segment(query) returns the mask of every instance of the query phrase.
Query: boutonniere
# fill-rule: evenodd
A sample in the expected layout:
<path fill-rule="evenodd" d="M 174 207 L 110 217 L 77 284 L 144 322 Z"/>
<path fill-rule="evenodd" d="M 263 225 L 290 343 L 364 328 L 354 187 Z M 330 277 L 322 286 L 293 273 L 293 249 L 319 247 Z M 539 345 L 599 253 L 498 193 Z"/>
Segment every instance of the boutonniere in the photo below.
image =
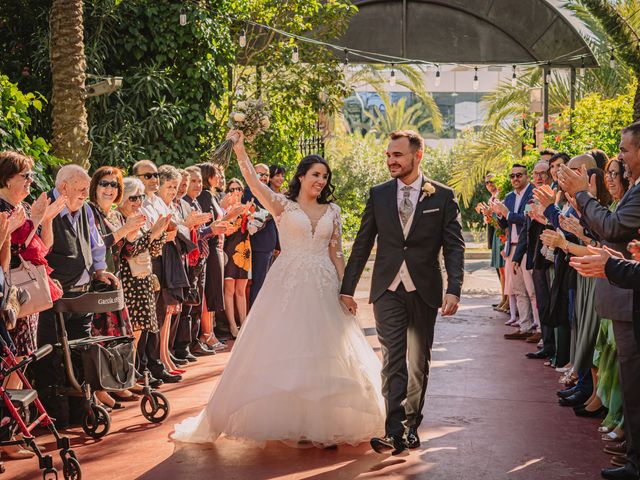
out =
<path fill-rule="evenodd" d="M 429 197 L 436 191 L 435 187 L 431 183 L 427 181 L 422 187 L 422 194 L 419 200 L 420 201 L 424 200 L 424 198 Z"/>

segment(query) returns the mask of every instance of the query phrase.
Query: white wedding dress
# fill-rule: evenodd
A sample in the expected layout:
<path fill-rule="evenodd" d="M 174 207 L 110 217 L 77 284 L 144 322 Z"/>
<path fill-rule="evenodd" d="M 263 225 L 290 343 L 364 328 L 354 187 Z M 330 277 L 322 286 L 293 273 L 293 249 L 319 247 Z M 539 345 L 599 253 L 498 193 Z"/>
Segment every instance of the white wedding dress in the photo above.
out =
<path fill-rule="evenodd" d="M 282 251 L 269 271 L 264 284 L 241 330 L 219 384 L 202 412 L 176 425 L 173 437 L 177 441 L 201 443 L 214 442 L 220 435 L 263 443 L 272 440 L 308 443 L 356 445 L 384 432 L 384 403 L 381 393 L 380 363 L 360 328 L 355 317 L 344 311 L 339 300 L 339 279 L 330 252 L 332 248 L 340 253 L 341 224 L 339 207 L 331 203 L 314 228 L 310 219 L 298 204 L 278 194 L 262 192 L 261 202 L 274 214 L 278 227 Z"/>

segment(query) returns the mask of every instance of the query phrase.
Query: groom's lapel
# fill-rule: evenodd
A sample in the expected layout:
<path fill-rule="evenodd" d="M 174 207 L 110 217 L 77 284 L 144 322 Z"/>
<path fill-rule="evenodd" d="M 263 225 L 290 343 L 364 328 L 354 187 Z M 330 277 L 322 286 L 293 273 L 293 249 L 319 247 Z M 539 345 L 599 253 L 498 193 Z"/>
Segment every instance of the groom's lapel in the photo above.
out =
<path fill-rule="evenodd" d="M 394 179 L 388 183 L 388 186 L 385 190 L 385 202 L 383 202 L 391 207 L 385 210 L 389 212 L 390 217 L 389 219 L 393 230 L 398 236 L 403 236 L 403 231 L 397 206 L 397 180 Z"/>
<path fill-rule="evenodd" d="M 422 215 L 423 209 L 425 209 L 428 204 L 430 200 L 436 193 L 436 192 L 429 196 L 423 195 L 422 186 L 428 181 L 423 175 L 422 177 L 421 190 L 418 202 L 414 211 L 411 227 L 407 236 L 408 238 L 415 228 L 420 219 Z"/>

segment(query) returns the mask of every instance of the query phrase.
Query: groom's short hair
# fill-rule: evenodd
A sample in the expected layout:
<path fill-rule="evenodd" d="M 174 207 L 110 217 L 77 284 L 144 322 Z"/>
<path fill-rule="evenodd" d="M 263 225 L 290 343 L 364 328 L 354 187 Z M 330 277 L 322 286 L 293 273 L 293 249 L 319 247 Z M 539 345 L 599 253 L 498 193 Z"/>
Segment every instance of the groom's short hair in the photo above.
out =
<path fill-rule="evenodd" d="M 412 147 L 413 151 L 420 151 L 424 150 L 424 140 L 422 136 L 417 132 L 413 130 L 400 130 L 392 132 L 390 136 L 392 140 L 396 140 L 402 138 L 407 138 L 411 147 Z"/>

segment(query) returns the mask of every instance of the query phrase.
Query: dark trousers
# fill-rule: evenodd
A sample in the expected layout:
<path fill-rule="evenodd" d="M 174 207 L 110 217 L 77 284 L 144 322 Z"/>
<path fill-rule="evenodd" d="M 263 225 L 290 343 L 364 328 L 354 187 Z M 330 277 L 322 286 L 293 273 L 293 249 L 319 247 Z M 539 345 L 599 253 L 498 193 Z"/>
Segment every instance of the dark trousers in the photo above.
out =
<path fill-rule="evenodd" d="M 385 399 L 387 417 L 385 424 L 385 430 L 387 435 L 403 435 L 406 423 L 409 427 L 418 427 L 423 419 L 422 412 L 428 380 L 437 309 L 427 306 L 416 292 L 407 292 L 401 283 L 396 292 L 386 291 L 373 305 L 376 322 L 376 327 L 383 355 L 382 378 L 382 392 Z"/>
<path fill-rule="evenodd" d="M 137 368 L 138 372 L 142 373 L 147 369 L 155 376 L 161 374 L 165 368 L 160 359 L 160 340 L 158 332 L 152 332 L 148 330 L 142 330 L 137 346 L 137 355 L 138 363 Z"/>
<path fill-rule="evenodd" d="M 252 281 L 250 289 L 249 306 L 252 306 L 265 280 L 269 268 L 271 264 L 273 253 L 272 251 L 266 252 L 262 252 L 252 251 L 252 269 L 251 273 L 252 277 Z"/>
<path fill-rule="evenodd" d="M 546 317 L 548 309 L 550 308 L 550 292 L 549 269 L 534 269 L 532 271 L 532 277 L 536 296 L 536 300 L 539 316 L 541 319 Z M 551 355 L 555 355 L 555 337 L 554 328 L 541 323 L 541 329 L 543 341 L 543 350 Z"/>
<path fill-rule="evenodd" d="M 627 455 L 630 462 L 634 464 L 636 468 L 640 468 L 640 348 L 634 338 L 632 322 L 613 321 L 614 336 L 616 341 L 619 365 L 619 378 L 622 392 L 624 420 L 625 424 L 624 428 L 626 441 Z"/>
<path fill-rule="evenodd" d="M 173 347 L 175 352 L 185 353 L 190 345 L 197 341 L 199 333 L 201 317 L 202 303 L 198 305 L 189 305 L 183 304 L 181 315 L 176 327 L 175 339 L 173 343 Z M 205 264 L 202 261 L 201 264 L 189 268 L 188 273 L 190 288 L 196 288 L 202 300 L 203 297 Z"/>
<path fill-rule="evenodd" d="M 63 428 L 69 425 L 71 413 L 80 414 L 79 401 L 74 398 L 69 401 L 69 397 L 56 395 L 56 385 L 65 386 L 65 374 L 61 364 L 62 358 L 55 352 L 34 363 L 32 368 L 36 379 L 36 387 L 39 396 L 48 413 L 56 419 L 56 424 Z M 56 313 L 51 309 L 40 313 L 37 332 L 37 343 L 39 347 L 48 344 L 55 344 L 58 340 L 57 322 Z M 69 340 L 90 337 L 93 314 L 64 314 L 65 329 Z M 71 293 L 66 293 L 65 297 L 76 296 Z M 70 410 L 70 402 L 73 411 Z"/>

